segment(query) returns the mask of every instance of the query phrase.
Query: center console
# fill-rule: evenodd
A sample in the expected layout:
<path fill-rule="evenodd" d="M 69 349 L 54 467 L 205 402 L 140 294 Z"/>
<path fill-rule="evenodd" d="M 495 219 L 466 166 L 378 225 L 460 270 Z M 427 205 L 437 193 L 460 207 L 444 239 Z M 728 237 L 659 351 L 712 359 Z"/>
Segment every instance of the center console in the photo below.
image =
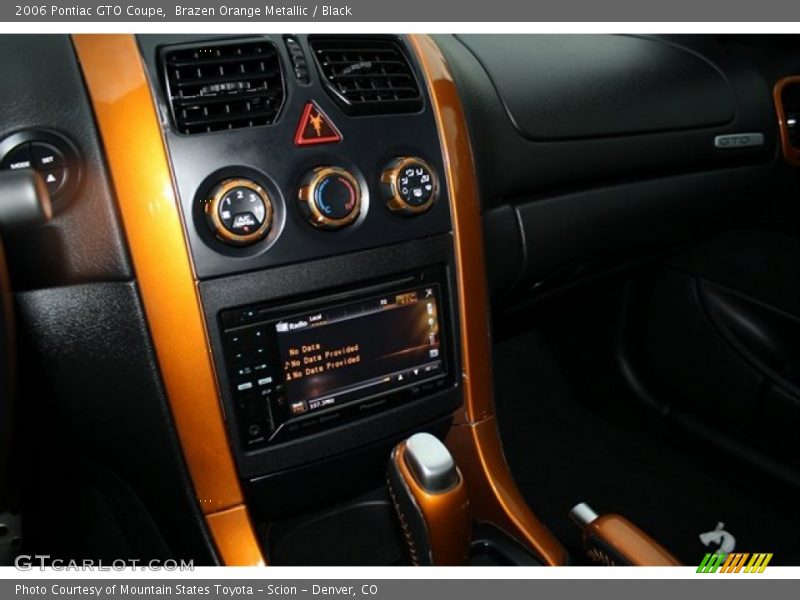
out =
<path fill-rule="evenodd" d="M 383 485 L 388 451 L 399 439 L 423 428 L 445 437 L 453 412 L 462 405 L 460 343 L 451 216 L 440 140 L 423 76 L 406 39 L 398 36 L 256 36 L 228 38 L 159 35 L 138 37 L 163 129 L 213 359 L 231 451 L 251 511 L 266 522 L 295 517 Z M 309 500 L 307 489 L 310 481 L 326 481 Z"/>
<path fill-rule="evenodd" d="M 471 555 L 489 564 L 524 564 L 517 550 L 545 564 L 564 564 L 565 551 L 529 509 L 505 465 L 493 413 L 486 279 L 475 176 L 465 118 L 448 66 L 432 38 L 425 36 L 77 36 L 73 40 L 101 133 L 142 301 L 191 488 L 220 562 L 227 565 L 328 564 L 338 561 L 393 563 L 402 534 L 386 484 L 387 462 L 394 449 L 420 431 L 444 441 L 467 485 L 473 525 Z"/>

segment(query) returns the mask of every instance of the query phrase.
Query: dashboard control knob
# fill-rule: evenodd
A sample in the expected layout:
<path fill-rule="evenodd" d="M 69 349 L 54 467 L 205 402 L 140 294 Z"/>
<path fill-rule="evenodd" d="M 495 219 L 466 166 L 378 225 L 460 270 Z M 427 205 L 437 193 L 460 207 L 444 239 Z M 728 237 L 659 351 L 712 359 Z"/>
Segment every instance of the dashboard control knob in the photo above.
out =
<path fill-rule="evenodd" d="M 267 191 L 254 181 L 242 178 L 224 180 L 212 190 L 205 204 L 206 219 L 213 234 L 226 244 L 243 246 L 257 242 L 266 236 L 272 224 L 273 208 L 271 199 Z"/>
<path fill-rule="evenodd" d="M 398 157 L 390 162 L 384 169 L 381 178 L 382 193 L 388 207 L 393 211 L 406 215 L 417 215 L 429 210 L 438 197 L 439 191 L 438 177 L 432 167 L 423 160 L 415 157 Z"/>
<path fill-rule="evenodd" d="M 322 166 L 313 169 L 304 176 L 299 189 L 298 197 L 301 208 L 308 221 L 316 227 L 324 229 L 338 229 L 349 225 L 358 218 L 361 208 L 361 188 L 356 178 L 347 170 L 332 166 Z"/>

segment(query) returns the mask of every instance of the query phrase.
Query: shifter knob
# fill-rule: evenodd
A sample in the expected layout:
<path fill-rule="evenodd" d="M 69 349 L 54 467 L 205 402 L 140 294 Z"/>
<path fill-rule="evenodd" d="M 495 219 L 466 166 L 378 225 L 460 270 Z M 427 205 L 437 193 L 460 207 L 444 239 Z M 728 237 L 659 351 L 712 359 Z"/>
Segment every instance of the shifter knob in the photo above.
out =
<path fill-rule="evenodd" d="M 451 455 L 443 443 L 431 434 L 419 433 L 400 443 L 392 450 L 388 470 L 388 482 L 390 494 L 401 524 L 410 560 L 415 565 L 464 565 L 469 557 L 471 522 L 469 500 L 465 482 Z"/>

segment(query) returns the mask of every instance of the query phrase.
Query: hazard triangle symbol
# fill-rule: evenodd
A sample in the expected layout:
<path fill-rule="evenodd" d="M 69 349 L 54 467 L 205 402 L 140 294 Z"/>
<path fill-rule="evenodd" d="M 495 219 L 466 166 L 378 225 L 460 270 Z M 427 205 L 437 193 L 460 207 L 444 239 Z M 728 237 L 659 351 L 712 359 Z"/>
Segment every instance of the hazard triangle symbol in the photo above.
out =
<path fill-rule="evenodd" d="M 341 141 L 342 137 L 328 116 L 313 102 L 307 102 L 305 107 L 296 132 L 294 141 L 295 145 L 306 145 L 330 143 Z"/>

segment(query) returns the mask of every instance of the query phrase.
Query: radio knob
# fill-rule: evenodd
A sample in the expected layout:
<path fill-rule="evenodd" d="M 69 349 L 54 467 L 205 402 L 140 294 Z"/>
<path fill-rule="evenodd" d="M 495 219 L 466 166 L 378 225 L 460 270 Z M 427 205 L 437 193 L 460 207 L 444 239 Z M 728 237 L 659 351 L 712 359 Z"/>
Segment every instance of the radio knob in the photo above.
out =
<path fill-rule="evenodd" d="M 361 188 L 356 178 L 347 170 L 332 166 L 320 166 L 307 173 L 301 182 L 298 197 L 301 208 L 308 221 L 316 227 L 324 229 L 338 229 L 349 225 L 358 218 L 361 208 Z"/>
<path fill-rule="evenodd" d="M 218 184 L 211 192 L 205 204 L 205 212 L 208 225 L 213 234 L 226 244 L 243 246 L 255 243 L 266 236 L 272 224 L 273 210 L 272 202 L 268 192 L 252 180 L 240 178 L 226 180 Z"/>
<path fill-rule="evenodd" d="M 429 210 L 436 200 L 439 193 L 438 177 L 432 167 L 423 160 L 415 157 L 398 157 L 390 162 L 383 171 L 381 178 L 382 193 L 389 209 L 403 215 L 417 215 Z"/>

